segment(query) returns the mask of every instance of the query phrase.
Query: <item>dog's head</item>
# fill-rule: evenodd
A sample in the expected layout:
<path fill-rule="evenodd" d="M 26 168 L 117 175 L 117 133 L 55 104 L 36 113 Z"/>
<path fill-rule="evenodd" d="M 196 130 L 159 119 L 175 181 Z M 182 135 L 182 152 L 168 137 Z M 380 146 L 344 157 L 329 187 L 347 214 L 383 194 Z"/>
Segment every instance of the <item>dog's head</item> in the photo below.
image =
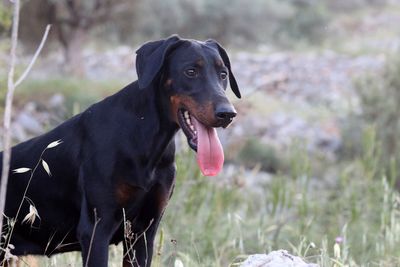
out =
<path fill-rule="evenodd" d="M 182 39 L 177 36 L 172 36 L 167 39 L 144 44 L 137 52 L 136 66 L 139 86 L 142 90 L 155 85 L 163 88 L 169 97 L 171 117 L 180 127 L 186 135 L 190 147 L 197 152 L 197 157 L 200 168 L 204 175 L 215 175 L 221 170 L 224 159 L 223 150 L 215 129 L 219 127 L 227 127 L 236 115 L 236 111 L 226 96 L 226 90 L 229 79 L 230 86 L 236 96 L 241 97 L 237 83 L 232 72 L 229 58 L 225 50 L 215 40 L 209 40 L 204 42 Z"/>

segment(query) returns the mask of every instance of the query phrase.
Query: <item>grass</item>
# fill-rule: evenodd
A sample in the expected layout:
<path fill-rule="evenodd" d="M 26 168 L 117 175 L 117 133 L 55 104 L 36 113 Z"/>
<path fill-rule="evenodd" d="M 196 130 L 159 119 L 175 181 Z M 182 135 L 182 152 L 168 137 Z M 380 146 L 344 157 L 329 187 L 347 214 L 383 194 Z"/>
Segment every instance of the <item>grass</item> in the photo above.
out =
<path fill-rule="evenodd" d="M 202 267 L 209 266 L 234 266 L 249 254 L 268 252 L 272 250 L 285 249 L 293 254 L 303 257 L 309 262 L 318 263 L 322 267 L 357 266 L 400 266 L 400 257 L 398 251 L 400 244 L 400 194 L 391 187 L 393 183 L 380 174 L 376 167 L 375 147 L 376 141 L 373 129 L 367 129 L 363 136 L 364 155 L 349 162 L 335 166 L 329 177 L 313 177 L 313 161 L 307 157 L 301 147 L 292 149 L 289 173 L 275 175 L 270 181 L 260 182 L 258 188 L 246 186 L 246 179 L 254 179 L 246 172 L 239 170 L 234 177 L 223 177 L 207 178 L 200 175 L 192 151 L 183 151 L 177 156 L 178 174 L 176 188 L 159 229 L 155 245 L 154 266 L 174 266 L 175 260 L 179 259 L 186 266 Z M 49 266 L 79 266 L 80 262 L 79 254 L 74 253 L 57 256 L 42 260 Z M 121 258 L 121 247 L 110 246 L 112 266 L 119 266 Z M 242 179 L 245 183 L 237 183 L 237 179 Z"/>
<path fill-rule="evenodd" d="M 368 152 L 362 157 L 337 167 L 334 177 L 312 178 L 312 163 L 301 150 L 295 149 L 292 153 L 291 174 L 277 175 L 270 181 L 260 185 L 262 194 L 251 188 L 239 186 L 232 179 L 222 183 L 218 182 L 219 177 L 211 179 L 200 176 L 191 156 L 180 155 L 178 165 L 181 171 L 177 181 L 175 193 L 161 225 L 165 237 L 163 257 L 165 264 L 173 257 L 180 257 L 186 266 L 229 266 L 238 255 L 266 252 L 277 249 L 286 249 L 324 267 L 329 266 L 400 266 L 400 259 L 397 248 L 400 244 L 400 232 L 399 193 L 392 188 L 391 183 L 374 166 L 375 155 Z M 365 151 L 374 151 L 375 141 L 370 129 L 364 133 Z M 169 244 L 169 240 L 176 240 L 176 245 Z M 252 177 L 239 177 L 245 180 Z"/>

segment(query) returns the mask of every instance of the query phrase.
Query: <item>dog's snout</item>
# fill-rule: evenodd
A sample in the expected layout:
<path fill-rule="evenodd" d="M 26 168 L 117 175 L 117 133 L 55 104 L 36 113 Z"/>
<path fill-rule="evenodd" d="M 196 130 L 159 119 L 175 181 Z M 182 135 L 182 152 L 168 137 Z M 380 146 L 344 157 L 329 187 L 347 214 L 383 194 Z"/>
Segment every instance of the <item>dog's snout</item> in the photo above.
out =
<path fill-rule="evenodd" d="M 224 127 L 228 126 L 228 124 L 232 121 L 235 116 L 236 118 L 237 113 L 233 106 L 229 104 L 223 104 L 225 105 L 220 105 L 216 107 L 215 114 L 216 118 L 222 123 Z"/>
<path fill-rule="evenodd" d="M 227 120 L 233 119 L 236 115 L 237 113 L 234 111 L 229 110 L 225 111 L 220 111 L 216 112 L 216 116 L 218 119 Z"/>

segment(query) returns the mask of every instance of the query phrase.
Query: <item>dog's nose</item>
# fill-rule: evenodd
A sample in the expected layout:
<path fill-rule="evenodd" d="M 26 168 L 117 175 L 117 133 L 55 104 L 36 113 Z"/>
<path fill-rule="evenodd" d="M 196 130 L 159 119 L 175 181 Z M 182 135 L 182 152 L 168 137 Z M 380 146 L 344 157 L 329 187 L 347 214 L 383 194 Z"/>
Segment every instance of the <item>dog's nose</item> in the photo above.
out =
<path fill-rule="evenodd" d="M 222 122 L 224 127 L 228 126 L 228 125 L 233 119 L 237 114 L 236 110 L 234 109 L 232 105 L 221 105 L 216 108 L 215 113 L 216 118 L 221 122 Z"/>
<path fill-rule="evenodd" d="M 216 112 L 216 117 L 219 119 L 226 120 L 230 120 L 234 118 L 235 116 L 236 118 L 237 112 L 233 110 L 228 110 L 226 111 L 220 111 Z"/>

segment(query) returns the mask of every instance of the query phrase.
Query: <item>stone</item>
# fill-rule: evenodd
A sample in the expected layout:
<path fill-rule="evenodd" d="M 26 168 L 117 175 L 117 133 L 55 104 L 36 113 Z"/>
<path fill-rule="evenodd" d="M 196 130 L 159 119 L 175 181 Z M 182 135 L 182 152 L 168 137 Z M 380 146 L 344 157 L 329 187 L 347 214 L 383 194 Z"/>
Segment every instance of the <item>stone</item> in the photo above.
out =
<path fill-rule="evenodd" d="M 34 134 L 40 134 L 44 132 L 43 126 L 39 123 L 37 119 L 30 114 L 29 114 L 25 112 L 21 112 L 17 117 L 14 123 L 17 124 L 18 124 L 24 128 L 27 132 Z"/>
<path fill-rule="evenodd" d="M 320 267 L 316 264 L 310 264 L 303 261 L 300 257 L 294 256 L 290 254 L 285 250 L 279 250 L 277 251 L 273 251 L 268 254 L 254 254 L 249 256 L 239 267 Z"/>

